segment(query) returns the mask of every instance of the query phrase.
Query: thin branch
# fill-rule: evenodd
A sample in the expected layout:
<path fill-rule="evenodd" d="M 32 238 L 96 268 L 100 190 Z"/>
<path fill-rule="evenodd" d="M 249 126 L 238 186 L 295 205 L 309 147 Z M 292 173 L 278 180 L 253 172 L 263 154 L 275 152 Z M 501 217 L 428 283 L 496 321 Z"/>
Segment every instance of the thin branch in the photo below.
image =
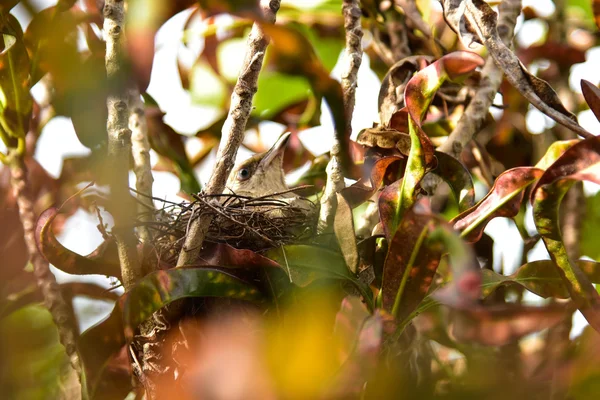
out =
<path fill-rule="evenodd" d="M 243 140 L 247 122 L 252 110 L 252 100 L 257 88 L 258 77 L 261 69 L 266 49 L 269 41 L 258 23 L 254 23 L 248 40 L 246 56 L 237 82 L 233 90 L 230 109 L 222 130 L 222 137 L 217 154 L 217 162 L 205 190 L 207 194 L 212 195 L 222 193 L 229 175 L 234 165 L 237 152 Z M 211 218 L 197 218 L 191 223 L 181 252 L 177 263 L 178 267 L 194 263 L 200 251 L 205 237 L 211 222 Z M 280 0 L 261 0 L 260 4 L 263 14 L 263 18 L 266 23 L 274 23 L 280 4 Z"/>
<path fill-rule="evenodd" d="M 104 8 L 104 30 L 106 42 L 106 54 L 105 63 L 109 85 L 107 130 L 108 134 L 108 163 L 112 205 L 110 210 L 115 222 L 113 231 L 117 245 L 120 260 L 122 281 L 125 289 L 129 290 L 143 275 L 141 267 L 137 254 L 137 241 L 132 227 L 135 213 L 135 205 L 130 195 L 128 182 L 129 160 L 131 149 L 131 132 L 128 126 L 129 114 L 127 93 L 120 81 L 125 76 L 124 69 L 125 62 L 123 52 L 124 1 L 120 0 L 106 0 Z"/>
<path fill-rule="evenodd" d="M 342 12 L 344 16 L 344 24 L 346 35 L 346 57 L 347 63 L 343 72 L 341 82 L 343 93 L 344 109 L 346 117 L 345 135 L 350 138 L 352 131 L 351 122 L 355 104 L 355 99 L 358 77 L 358 72 L 362 59 L 362 50 L 361 41 L 363 34 L 361 23 L 361 12 L 359 0 L 343 0 Z M 339 155 L 341 145 L 335 136 L 331 151 L 331 159 L 327 167 L 327 180 L 321 200 L 318 227 L 319 232 L 324 232 L 331 227 L 336 208 L 336 194 L 344 188 L 344 179 L 340 164 Z"/>
<path fill-rule="evenodd" d="M 136 178 L 136 190 L 138 202 L 138 213 L 139 217 L 142 222 L 152 222 L 154 213 L 148 211 L 154 210 L 154 205 L 152 199 L 152 190 L 153 178 L 151 170 L 150 155 L 150 146 L 148 138 L 148 130 L 143 103 L 141 100 L 139 90 L 135 88 L 129 91 L 129 102 L 130 106 L 129 127 L 132 132 L 131 140 L 132 142 L 133 168 Z M 144 243 L 148 243 L 152 240 L 147 228 L 143 226 L 139 228 L 139 236 Z"/>
<path fill-rule="evenodd" d="M 37 285 L 43 297 L 45 306 L 49 311 L 58 331 L 60 343 L 64 346 L 72 367 L 79 377 L 82 388 L 81 392 L 82 396 L 86 396 L 85 381 L 83 374 L 81 362 L 77 350 L 78 326 L 69 306 L 61 294 L 60 287 L 56 281 L 54 274 L 50 270 L 48 262 L 42 257 L 37 248 L 35 237 L 36 218 L 33 206 L 34 202 L 27 176 L 26 167 L 22 157 L 13 153 L 14 157 L 10 160 L 11 184 L 16 198 L 21 222 L 23 227 L 25 243 L 29 254 Z"/>
<path fill-rule="evenodd" d="M 503 76 L 503 72 L 496 64 L 491 56 L 489 56 L 481 72 L 481 83 L 479 88 L 462 115 L 455 128 L 449 136 L 446 142 L 437 149 L 458 158 L 465 147 L 479 130 L 485 121 L 488 111 L 502 82 Z M 521 0 L 505 0 L 500 4 L 499 9 L 498 32 L 503 41 L 508 44 L 511 43 L 517 18 L 521 11 Z"/>

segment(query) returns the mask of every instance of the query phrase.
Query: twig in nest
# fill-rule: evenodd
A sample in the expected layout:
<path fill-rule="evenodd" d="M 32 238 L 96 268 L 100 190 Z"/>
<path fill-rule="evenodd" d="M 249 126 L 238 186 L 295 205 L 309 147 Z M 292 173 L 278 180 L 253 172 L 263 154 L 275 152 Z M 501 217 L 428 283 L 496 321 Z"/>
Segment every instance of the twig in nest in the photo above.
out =
<path fill-rule="evenodd" d="M 206 194 L 194 195 L 195 202 L 169 203 L 162 209 L 156 212 L 155 222 L 140 221 L 140 225 L 148 227 L 153 233 L 155 246 L 161 261 L 169 265 L 175 262 L 188 233 L 189 225 L 198 218 L 210 218 L 211 222 L 205 240 L 214 243 L 227 243 L 234 247 L 258 251 L 308 239 L 313 236 L 316 228 L 316 206 L 306 198 L 301 200 L 315 209 L 295 206 L 279 196 L 288 192 L 288 191 L 255 198 L 232 194 L 210 195 Z"/>

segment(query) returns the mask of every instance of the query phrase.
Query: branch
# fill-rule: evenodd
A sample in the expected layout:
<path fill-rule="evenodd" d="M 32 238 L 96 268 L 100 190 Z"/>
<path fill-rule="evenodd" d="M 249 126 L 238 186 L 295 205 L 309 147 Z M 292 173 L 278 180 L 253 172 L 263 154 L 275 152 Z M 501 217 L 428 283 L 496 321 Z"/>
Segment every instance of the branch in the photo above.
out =
<path fill-rule="evenodd" d="M 499 88 L 502 82 L 503 76 L 503 72 L 496 64 L 491 56 L 489 55 L 481 73 L 481 82 L 480 87 L 470 102 L 456 126 L 446 141 L 438 149 L 438 150 L 458 158 L 465 147 L 473 138 L 474 135 L 478 132 L 486 118 L 488 111 Z M 508 44 L 512 41 L 516 20 L 521 11 L 521 0 L 504 0 L 499 7 L 499 11 L 498 32 L 503 41 Z"/>
<path fill-rule="evenodd" d="M 24 238 L 33 268 L 36 283 L 43 297 L 45 306 L 49 311 L 58 331 L 60 343 L 64 346 L 72 367 L 79 377 L 82 388 L 81 392 L 82 396 L 86 396 L 85 381 L 79 356 L 77 350 L 78 326 L 69 306 L 61 294 L 60 287 L 49 267 L 48 263 L 39 252 L 36 245 L 35 234 L 36 218 L 33 206 L 34 202 L 29 185 L 25 164 L 22 157 L 12 150 L 10 163 L 11 179 L 11 185 L 16 198 L 21 222 L 24 232 Z"/>
<path fill-rule="evenodd" d="M 355 95 L 357 86 L 358 74 L 362 59 L 362 50 L 361 41 L 363 34 L 361 23 L 361 14 L 359 0 L 343 0 L 342 11 L 344 18 L 344 24 L 346 35 L 346 55 L 347 63 L 343 72 L 341 82 L 343 93 L 344 109 L 346 117 L 345 135 L 350 138 L 352 131 L 351 124 L 355 103 Z M 321 200 L 321 206 L 319 216 L 318 231 L 322 233 L 331 227 L 336 208 L 336 194 L 344 188 L 344 179 L 340 164 L 339 155 L 341 145 L 335 136 L 331 151 L 331 159 L 327 167 L 327 180 Z"/>
<path fill-rule="evenodd" d="M 136 178 L 136 188 L 138 203 L 138 214 L 141 221 L 145 223 L 154 221 L 154 205 L 152 199 L 152 190 L 153 178 L 151 170 L 150 155 L 150 146 L 148 138 L 148 129 L 145 114 L 144 105 L 141 100 L 139 90 L 135 88 L 129 90 L 129 102 L 130 106 L 129 127 L 132 132 L 131 138 L 132 144 L 133 168 Z M 143 243 L 149 243 L 151 239 L 147 226 L 141 225 L 139 228 L 139 235 Z"/>
<path fill-rule="evenodd" d="M 224 190 L 227 179 L 234 165 L 237 152 L 243 140 L 247 122 L 252 110 L 252 100 L 257 88 L 258 77 L 261 69 L 266 49 L 269 41 L 259 24 L 254 22 L 247 44 L 247 50 L 238 80 L 233 90 L 230 109 L 222 130 L 222 137 L 217 154 L 217 162 L 205 190 L 207 195 L 221 194 Z M 200 251 L 212 218 L 207 217 L 202 219 L 196 218 L 191 222 L 177 263 L 178 267 L 194 263 Z M 280 0 L 260 0 L 264 22 L 275 23 L 276 14 L 280 6 Z"/>
<path fill-rule="evenodd" d="M 128 176 L 131 147 L 131 132 L 128 126 L 129 115 L 127 94 L 120 81 L 125 76 L 124 69 L 125 63 L 123 49 L 124 0 L 106 0 L 104 8 L 104 30 L 106 42 L 106 54 L 105 63 L 109 85 L 107 130 L 108 134 L 108 171 L 111 190 L 111 212 L 115 222 L 113 230 L 119 253 L 122 280 L 125 290 L 129 290 L 143 275 L 141 267 L 137 254 L 137 240 L 133 230 L 132 217 L 135 213 L 135 206 L 129 192 Z"/>

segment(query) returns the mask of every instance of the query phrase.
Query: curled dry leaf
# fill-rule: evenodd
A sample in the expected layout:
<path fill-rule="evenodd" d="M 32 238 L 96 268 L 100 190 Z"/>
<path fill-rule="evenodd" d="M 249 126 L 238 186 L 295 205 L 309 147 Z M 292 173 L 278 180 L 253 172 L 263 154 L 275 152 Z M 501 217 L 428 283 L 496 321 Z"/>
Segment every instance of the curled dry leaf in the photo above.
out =
<path fill-rule="evenodd" d="M 394 114 L 405 106 L 404 101 L 404 93 L 406 85 L 414 73 L 425 67 L 434 60 L 433 57 L 420 55 L 405 58 L 392 65 L 383 79 L 381 85 L 378 98 L 378 106 L 380 119 L 380 123 L 386 128 L 389 124 Z"/>

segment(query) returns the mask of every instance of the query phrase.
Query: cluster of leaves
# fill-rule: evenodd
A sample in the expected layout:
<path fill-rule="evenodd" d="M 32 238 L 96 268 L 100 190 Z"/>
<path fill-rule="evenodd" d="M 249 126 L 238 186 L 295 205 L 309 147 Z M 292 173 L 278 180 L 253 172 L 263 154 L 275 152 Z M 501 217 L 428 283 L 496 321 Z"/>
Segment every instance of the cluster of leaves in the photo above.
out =
<path fill-rule="evenodd" d="M 561 397 L 588 398 L 597 389 L 599 374 L 600 297 L 594 286 L 600 282 L 597 236 L 597 208 L 587 208 L 590 216 L 579 226 L 582 204 L 560 204 L 581 189 L 577 181 L 600 183 L 600 140 L 581 128 L 551 87 L 566 89 L 571 65 L 585 60 L 584 50 L 569 39 L 576 29 L 593 43 L 591 16 L 569 25 L 562 10 L 547 18 L 523 9 L 524 18 L 562 27 L 561 33 L 548 33 L 539 44 L 511 50 L 489 4 L 481 0 L 443 1 L 443 13 L 424 2 L 363 0 L 363 27 L 373 35 L 365 51 L 382 82 L 379 98 L 380 124 L 360 132 L 355 142 L 346 137 L 341 87 L 330 75 L 343 45 L 341 2 L 330 0 L 304 10 L 284 2 L 278 13 L 278 24 L 262 26 L 271 39 L 247 129 L 259 132 L 262 122 L 277 122 L 293 133 L 283 166 L 287 172 L 309 162 L 309 169 L 296 183 L 313 185 L 312 193 L 322 192 L 328 155 L 312 155 L 299 141 L 299 132 L 319 124 L 322 100 L 329 106 L 343 150 L 346 176 L 357 181 L 338 193 L 333 234 L 258 252 L 222 244 L 205 244 L 196 265 L 178 269 L 157 259 L 151 246 L 138 245 L 146 265 L 160 265 L 120 298 L 91 284 L 64 284 L 64 297 L 84 296 L 116 301 L 110 317 L 79 336 L 79 352 L 84 364 L 89 395 L 94 398 L 123 398 L 132 390 L 131 375 L 145 340 L 161 346 L 159 365 L 149 373 L 165 379 L 158 392 L 187 398 L 196 393 L 219 394 L 229 381 L 250 383 L 262 397 L 314 398 L 393 397 Z M 20 2 L 33 18 L 24 33 L 10 11 L 17 1 L 0 6 L 2 38 L 0 57 L 1 131 L 6 146 L 24 153 L 39 217 L 36 235 L 38 247 L 51 264 L 71 275 L 101 274 L 121 278 L 117 248 L 110 234 L 95 252 L 85 257 L 62 246 L 55 236 L 75 210 L 106 204 L 102 195 L 86 195 L 63 204 L 83 181 L 105 182 L 101 166 L 106 149 L 106 92 L 101 1 L 61 1 L 55 6 L 38 12 L 31 1 Z M 142 94 L 148 86 L 154 55 L 154 37 L 159 28 L 176 13 L 187 9 L 178 67 L 182 85 L 196 103 L 217 108 L 219 118 L 194 135 L 203 145 L 195 155 L 186 153 L 186 137 L 166 124 L 157 103 L 144 92 L 150 144 L 160 159 L 154 169 L 171 171 L 180 178 L 182 192 L 195 193 L 201 189 L 194 171 L 219 141 L 236 75 L 228 69 L 228 57 L 238 53 L 252 22 L 262 20 L 255 1 L 190 1 L 156 2 L 128 1 L 127 43 L 132 73 Z M 31 273 L 26 267 L 27 252 L 6 167 L 0 174 L 0 334 L 20 346 L 1 346 L 0 385 L 19 396 L 38 370 L 47 372 L 24 396 L 31 398 L 54 394 L 72 378 L 46 311 L 32 304 L 41 301 Z M 496 119 L 485 109 L 476 137 L 457 158 L 435 149 L 452 133 L 466 107 L 490 78 L 480 72 L 487 60 L 468 50 L 482 43 L 505 76 L 500 90 L 503 96 L 502 116 Z M 51 178 L 32 157 L 45 124 L 57 114 L 70 117 L 80 142 L 91 150 L 89 156 L 66 159 L 59 179 Z M 494 242 L 484 231 L 491 219 L 513 218 L 524 241 L 520 267 L 510 275 L 492 259 Z M 194 309 L 175 322 L 179 330 L 156 342 L 139 330 L 159 310 L 188 298 Z M 524 118 L 530 103 L 560 124 L 536 137 L 528 132 Z M 571 109 L 590 108 L 600 119 L 600 90 L 584 80 L 581 87 L 586 101 L 570 92 Z M 570 340 L 571 317 L 579 309 L 590 325 L 577 337 Z M 542 240 L 552 259 L 528 262 L 527 251 Z M 193 53 L 192 45 L 200 17 L 205 24 L 202 51 Z M 253 359 L 253 363 L 228 362 L 229 346 Z M 38 82 L 50 95 L 42 101 L 34 101 L 29 91 Z M 582 241 L 562 239 L 561 230 L 581 232 Z M 532 75 L 527 67 L 544 59 L 549 66 Z M 524 227 L 527 209 L 532 208 L 535 232 Z M 523 300 L 528 291 L 544 299 L 531 306 Z M 476 204 L 475 185 L 489 189 Z M 218 19 L 226 12 L 234 21 L 224 28 Z M 375 226 L 365 222 L 376 204 Z M 184 54 L 192 52 L 195 62 L 186 66 Z M 198 365 L 213 365 L 215 356 L 219 361 L 209 372 Z M 247 144 L 252 151 L 263 151 L 261 144 Z M 598 202 L 598 195 L 587 199 L 591 207 Z M 29 367 L 10 372 L 18 362 Z"/>

